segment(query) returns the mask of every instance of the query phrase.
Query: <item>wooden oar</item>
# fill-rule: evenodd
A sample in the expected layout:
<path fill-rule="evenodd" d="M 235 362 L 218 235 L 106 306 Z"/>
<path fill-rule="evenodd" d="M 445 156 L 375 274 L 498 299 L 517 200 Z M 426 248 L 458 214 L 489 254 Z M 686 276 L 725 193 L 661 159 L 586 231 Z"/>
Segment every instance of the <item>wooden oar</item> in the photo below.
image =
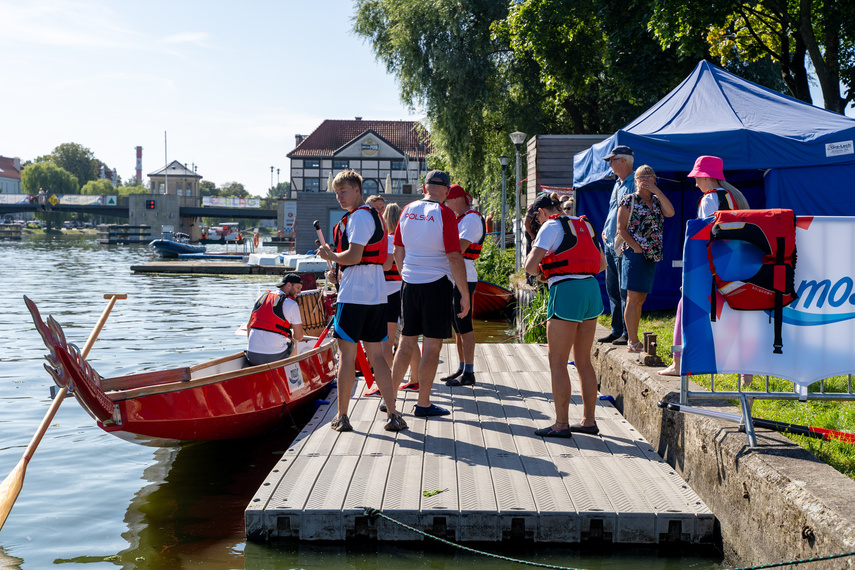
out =
<path fill-rule="evenodd" d="M 34 453 L 68 391 L 68 387 L 62 387 L 54 398 L 38 429 L 17 465 L 0 485 L 0 528 L 1 530 L 19 494 L 22 487 L 27 465 Z M 85 359 L 98 336 L 109 314 L 117 299 L 127 299 L 127 294 L 105 294 L 104 298 L 109 300 L 108 304 L 88 339 L 81 353 L 82 358 Z"/>

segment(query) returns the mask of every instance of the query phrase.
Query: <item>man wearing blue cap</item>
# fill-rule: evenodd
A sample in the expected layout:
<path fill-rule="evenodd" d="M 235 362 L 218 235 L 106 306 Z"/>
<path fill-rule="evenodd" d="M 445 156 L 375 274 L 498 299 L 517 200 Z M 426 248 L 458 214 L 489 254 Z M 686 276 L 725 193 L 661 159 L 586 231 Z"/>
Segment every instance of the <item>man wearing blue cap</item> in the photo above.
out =
<path fill-rule="evenodd" d="M 627 291 L 620 285 L 621 265 L 621 258 L 616 255 L 614 248 L 614 242 L 617 231 L 617 221 L 618 205 L 623 197 L 635 192 L 633 172 L 633 150 L 627 146 L 620 145 L 615 147 L 604 159 L 617 177 L 610 199 L 608 212 L 602 234 L 607 264 L 606 271 L 606 288 L 609 301 L 611 317 L 611 330 L 609 335 L 599 338 L 598 341 L 620 345 L 627 345 L 627 333 L 623 317 L 626 305 Z"/>

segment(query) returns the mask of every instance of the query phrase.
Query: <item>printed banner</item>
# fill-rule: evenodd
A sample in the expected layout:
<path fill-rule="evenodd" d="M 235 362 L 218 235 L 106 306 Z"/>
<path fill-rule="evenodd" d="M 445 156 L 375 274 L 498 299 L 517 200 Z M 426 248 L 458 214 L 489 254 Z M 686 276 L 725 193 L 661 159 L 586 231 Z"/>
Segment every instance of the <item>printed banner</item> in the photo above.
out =
<path fill-rule="evenodd" d="M 202 196 L 202 206 L 217 207 L 248 208 L 261 208 L 261 198 L 244 198 L 230 197 Z"/>
<path fill-rule="evenodd" d="M 682 324 L 684 350 L 681 365 L 681 374 L 748 373 L 774 376 L 790 380 L 803 387 L 821 379 L 855 372 L 855 350 L 851 347 L 855 334 L 855 219 L 847 217 L 804 217 L 798 217 L 796 236 L 797 259 L 795 271 L 795 290 L 799 297 L 783 310 L 782 354 L 773 354 L 774 325 L 768 310 L 733 310 L 719 297 L 716 322 L 710 320 L 713 277 L 710 270 L 707 248 L 713 218 L 688 221 L 684 252 Z M 726 280 L 746 279 L 756 274 L 764 254 L 757 248 L 743 241 L 717 242 L 723 248 L 715 251 L 715 265 L 718 273 Z"/>
<path fill-rule="evenodd" d="M 293 232 L 295 228 L 297 209 L 297 205 L 296 201 L 288 201 L 284 203 L 284 228 L 282 228 L 284 232 Z"/>
<path fill-rule="evenodd" d="M 26 194 L 6 194 L 0 193 L 0 204 L 30 204 L 32 199 L 33 201 L 37 197 L 32 195 Z"/>
<path fill-rule="evenodd" d="M 78 206 L 95 205 L 103 205 L 103 196 L 97 195 L 57 195 L 59 205 L 74 205 Z"/>

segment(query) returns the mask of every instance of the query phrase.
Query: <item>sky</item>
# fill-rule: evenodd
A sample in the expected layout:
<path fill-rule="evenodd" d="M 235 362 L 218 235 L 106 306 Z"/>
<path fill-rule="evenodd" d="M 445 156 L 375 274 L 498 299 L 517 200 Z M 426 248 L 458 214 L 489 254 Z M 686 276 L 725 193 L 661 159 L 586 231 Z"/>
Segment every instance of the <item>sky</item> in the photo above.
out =
<path fill-rule="evenodd" d="M 295 134 L 309 135 L 324 119 L 347 119 L 420 120 L 400 99 L 395 81 L 376 60 L 368 44 L 352 33 L 353 0 L 294 0 L 230 2 L 213 0 L 111 2 L 104 0 L 0 0 L 3 28 L 0 45 L 5 70 L 0 98 L 4 114 L 0 122 L 0 155 L 30 160 L 49 153 L 58 145 L 72 141 L 90 149 L 96 158 L 116 169 L 123 181 L 135 176 L 135 146 L 143 146 L 142 177 L 174 160 L 196 167 L 198 173 L 219 186 L 232 181 L 242 183 L 251 195 L 265 196 L 271 184 L 270 166 L 274 166 L 273 183 L 289 181 L 288 153 L 295 148 Z"/>

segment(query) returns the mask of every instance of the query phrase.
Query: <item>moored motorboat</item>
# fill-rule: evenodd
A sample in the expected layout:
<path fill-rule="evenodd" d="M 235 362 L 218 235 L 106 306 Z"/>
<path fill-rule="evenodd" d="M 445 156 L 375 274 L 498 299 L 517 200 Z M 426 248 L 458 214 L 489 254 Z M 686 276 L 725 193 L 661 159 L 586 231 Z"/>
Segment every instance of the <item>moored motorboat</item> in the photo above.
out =
<path fill-rule="evenodd" d="M 250 365 L 242 352 L 192 366 L 173 368 L 105 379 L 82 357 L 78 348 L 67 342 L 61 326 L 52 316 L 43 322 L 35 304 L 25 296 L 25 302 L 49 351 L 46 367 L 58 386 L 66 387 L 102 430 L 137 443 L 159 446 L 194 440 L 218 440 L 246 438 L 269 432 L 283 421 L 295 408 L 319 398 L 335 378 L 336 341 L 330 338 L 316 347 L 309 343 L 299 343 L 298 354 L 284 360 L 257 366 Z"/>
<path fill-rule="evenodd" d="M 155 254 L 163 258 L 177 258 L 182 254 L 194 254 L 205 253 L 206 247 L 202 245 L 191 244 L 189 236 L 187 234 L 164 229 L 162 237 L 154 240 L 149 243 L 149 248 L 153 250 Z"/>
<path fill-rule="evenodd" d="M 505 315 L 509 305 L 513 297 L 513 292 L 501 286 L 486 281 L 478 280 L 476 288 L 473 296 L 472 307 L 472 317 L 478 319 L 484 319 L 501 316 Z"/>

